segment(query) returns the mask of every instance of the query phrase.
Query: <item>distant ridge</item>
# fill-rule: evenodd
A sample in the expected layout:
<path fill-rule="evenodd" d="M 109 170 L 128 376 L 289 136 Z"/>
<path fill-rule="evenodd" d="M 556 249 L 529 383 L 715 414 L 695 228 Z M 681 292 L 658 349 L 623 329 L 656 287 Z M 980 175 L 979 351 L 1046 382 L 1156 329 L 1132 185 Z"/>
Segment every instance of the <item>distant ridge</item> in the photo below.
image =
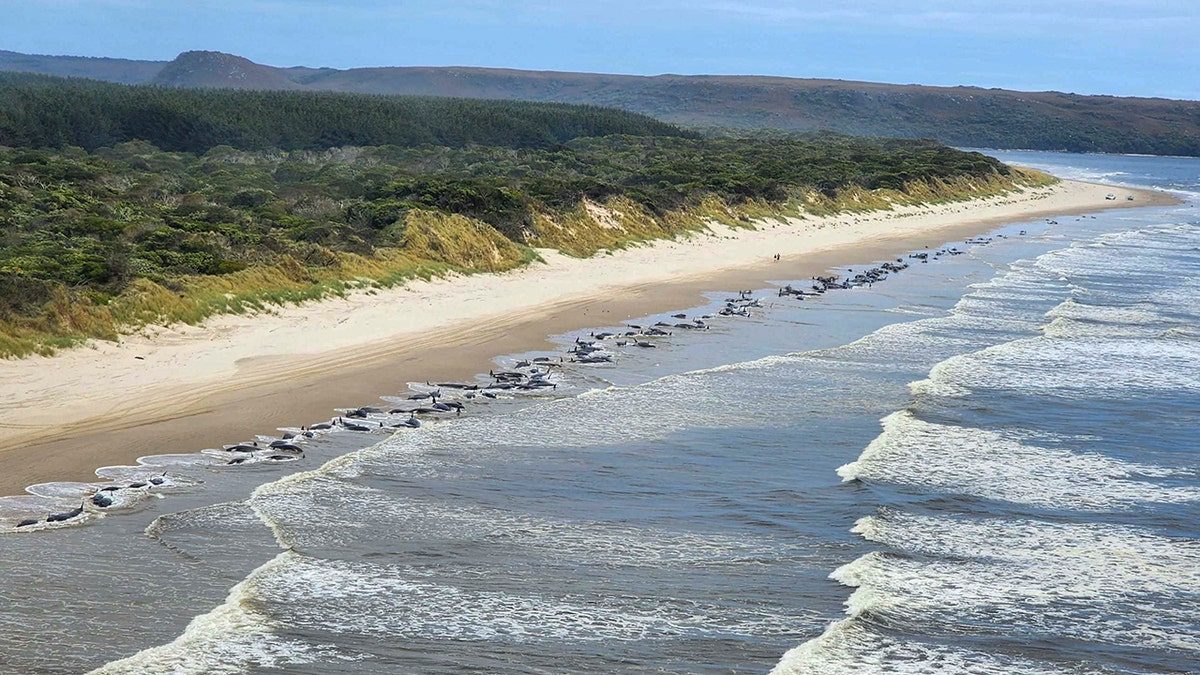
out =
<path fill-rule="evenodd" d="M 376 94 L 403 94 L 593 104 L 648 114 L 672 123 L 702 127 L 771 128 L 793 131 L 827 129 L 849 134 L 931 138 L 958 146 L 1200 156 L 1200 102 L 1150 98 L 1075 95 L 1057 92 L 1022 92 L 972 87 L 942 87 L 758 76 L 638 76 L 461 67 L 388 67 L 341 70 L 326 68 L 277 68 L 219 52 L 185 52 L 170 63 L 24 55 L 0 51 L 0 70 L 17 70 L 130 83 L 151 83 L 174 87 L 330 91 Z"/>
<path fill-rule="evenodd" d="M 33 73 L 69 77 L 79 77 L 126 84 L 137 84 L 149 82 L 169 62 L 86 57 L 31 55 L 8 51 L 0 50 L 0 71 Z"/>

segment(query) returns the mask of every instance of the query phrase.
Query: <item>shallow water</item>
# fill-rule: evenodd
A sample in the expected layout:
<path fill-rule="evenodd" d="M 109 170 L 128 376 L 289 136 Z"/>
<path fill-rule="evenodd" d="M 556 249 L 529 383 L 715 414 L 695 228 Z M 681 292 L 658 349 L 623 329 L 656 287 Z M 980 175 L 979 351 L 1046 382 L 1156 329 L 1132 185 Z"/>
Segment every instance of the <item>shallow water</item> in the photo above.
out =
<path fill-rule="evenodd" d="M 567 364 L 554 376 L 558 389 L 468 404 L 466 415 L 396 433 L 336 431 L 305 441 L 302 460 L 225 466 L 229 452 L 144 457 L 145 467 L 103 470 L 123 484 L 167 473 L 163 484 L 141 488 L 111 509 L 89 508 L 84 525 L 0 535 L 0 563 L 11 582 L 0 590 L 0 672 L 22 673 L 373 673 L 384 672 L 1171 673 L 1200 671 L 1200 465 L 1194 453 L 1200 438 L 1200 226 L 1191 204 L 1008 225 L 992 243 L 913 267 L 880 284 L 802 302 L 766 291 L 752 317 L 714 317 L 708 331 L 676 331 L 655 349 L 617 348 L 617 364 Z M 1190 191 L 1200 189 L 1200 160 L 997 153 L 1063 175 Z M 86 485 L 54 484 L 0 504 L 0 519 L 75 505 Z M 719 292 L 688 317 L 720 307 L 729 292 Z M 409 392 L 380 392 L 402 402 Z M 506 368 L 526 354 L 498 360 Z"/>

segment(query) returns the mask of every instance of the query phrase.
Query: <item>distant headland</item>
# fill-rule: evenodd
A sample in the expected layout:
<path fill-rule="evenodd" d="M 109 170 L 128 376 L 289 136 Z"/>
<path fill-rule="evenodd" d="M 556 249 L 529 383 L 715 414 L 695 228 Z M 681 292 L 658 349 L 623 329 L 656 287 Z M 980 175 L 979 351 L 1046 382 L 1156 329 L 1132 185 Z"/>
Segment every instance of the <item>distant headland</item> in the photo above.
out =
<path fill-rule="evenodd" d="M 538 71 L 469 67 L 386 67 L 346 69 L 266 66 L 235 55 L 209 51 L 186 51 L 170 62 L 60 56 L 42 56 L 0 51 L 0 71 L 28 72 L 129 84 L 152 84 L 170 87 L 349 92 L 593 104 L 646 114 L 674 124 L 711 130 L 761 128 L 795 131 L 828 130 L 857 135 L 930 138 L 955 146 L 1063 151 L 1200 156 L 1200 101 L 1085 95 L 1056 92 L 1025 92 L 964 86 L 951 87 L 756 76 L 657 75 L 647 76 Z"/>

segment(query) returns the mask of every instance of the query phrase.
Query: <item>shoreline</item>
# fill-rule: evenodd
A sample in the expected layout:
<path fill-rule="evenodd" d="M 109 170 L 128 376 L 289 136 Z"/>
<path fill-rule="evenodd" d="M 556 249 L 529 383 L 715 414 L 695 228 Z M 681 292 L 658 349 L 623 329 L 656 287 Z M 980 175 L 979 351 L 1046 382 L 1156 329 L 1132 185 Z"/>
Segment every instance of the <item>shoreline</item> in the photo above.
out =
<path fill-rule="evenodd" d="M 756 231 L 713 226 L 713 233 L 674 241 L 660 241 L 582 260 L 543 250 L 545 262 L 505 274 L 454 277 L 282 308 L 266 315 L 216 317 L 203 325 L 148 328 L 117 343 L 95 343 L 54 356 L 0 361 L 0 495 L 21 493 L 26 485 L 57 480 L 94 481 L 97 467 L 134 463 L 138 456 L 214 448 L 276 429 L 328 419 L 336 408 L 375 403 L 380 395 L 403 392 L 408 381 L 467 378 L 487 370 L 494 357 L 549 347 L 549 336 L 697 305 L 706 291 L 765 286 L 771 279 L 806 279 L 835 266 L 875 262 L 903 252 L 983 234 L 1000 224 L 1110 209 L 1170 205 L 1180 201 L 1165 193 L 1065 180 L 1056 185 L 997 198 L 792 221 L 785 225 L 760 222 Z M 1103 200 L 1108 191 L 1120 196 L 1116 201 Z"/>

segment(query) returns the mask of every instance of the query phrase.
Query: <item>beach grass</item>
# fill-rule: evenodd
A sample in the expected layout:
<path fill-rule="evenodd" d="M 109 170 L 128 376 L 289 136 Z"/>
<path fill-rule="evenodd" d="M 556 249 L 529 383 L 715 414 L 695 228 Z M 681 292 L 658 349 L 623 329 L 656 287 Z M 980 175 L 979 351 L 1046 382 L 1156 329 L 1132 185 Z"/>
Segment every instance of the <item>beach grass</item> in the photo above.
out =
<path fill-rule="evenodd" d="M 409 214 L 402 247 L 378 249 L 372 256 L 326 250 L 320 265 L 306 265 L 287 255 L 273 265 L 257 266 L 223 275 L 195 275 L 164 282 L 142 278 L 134 280 L 121 294 L 111 298 L 73 297 L 64 289 L 58 288 L 39 316 L 0 322 L 0 356 L 21 357 L 36 354 L 47 356 L 91 339 L 111 340 L 149 325 L 198 324 L 215 315 L 271 312 L 272 308 L 347 295 L 352 292 L 397 286 L 416 279 L 428 280 L 453 274 L 497 273 L 521 267 L 538 259 L 532 247 L 515 244 L 484 223 L 461 216 L 414 210 Z"/>
<path fill-rule="evenodd" d="M 613 196 L 601 202 L 584 199 L 572 210 L 537 214 L 524 244 L 516 243 L 487 223 L 463 215 L 413 208 L 395 228 L 396 246 L 377 248 L 370 256 L 312 246 L 301 260 L 286 254 L 270 264 L 254 265 L 221 275 L 194 275 L 168 279 L 137 278 L 115 297 L 56 288 L 39 314 L 0 321 L 0 357 L 46 356 L 91 340 L 115 340 L 148 326 L 180 324 L 197 325 L 216 315 L 270 313 L 274 308 L 396 286 L 417 279 L 427 280 L 454 274 L 499 273 L 537 262 L 535 247 L 555 249 L 569 256 L 584 258 L 650 242 L 707 233 L 715 223 L 735 228 L 755 228 L 767 222 L 785 222 L 790 219 L 890 210 L 898 206 L 927 205 L 992 197 L 1021 189 L 1049 185 L 1057 179 L 1039 172 L 1015 168 L 1012 174 L 912 181 L 899 190 L 846 187 L 829 194 L 814 189 L 801 192 L 778 204 L 752 199 L 734 205 L 710 195 L 694 207 L 657 214 L 625 196 Z"/>

